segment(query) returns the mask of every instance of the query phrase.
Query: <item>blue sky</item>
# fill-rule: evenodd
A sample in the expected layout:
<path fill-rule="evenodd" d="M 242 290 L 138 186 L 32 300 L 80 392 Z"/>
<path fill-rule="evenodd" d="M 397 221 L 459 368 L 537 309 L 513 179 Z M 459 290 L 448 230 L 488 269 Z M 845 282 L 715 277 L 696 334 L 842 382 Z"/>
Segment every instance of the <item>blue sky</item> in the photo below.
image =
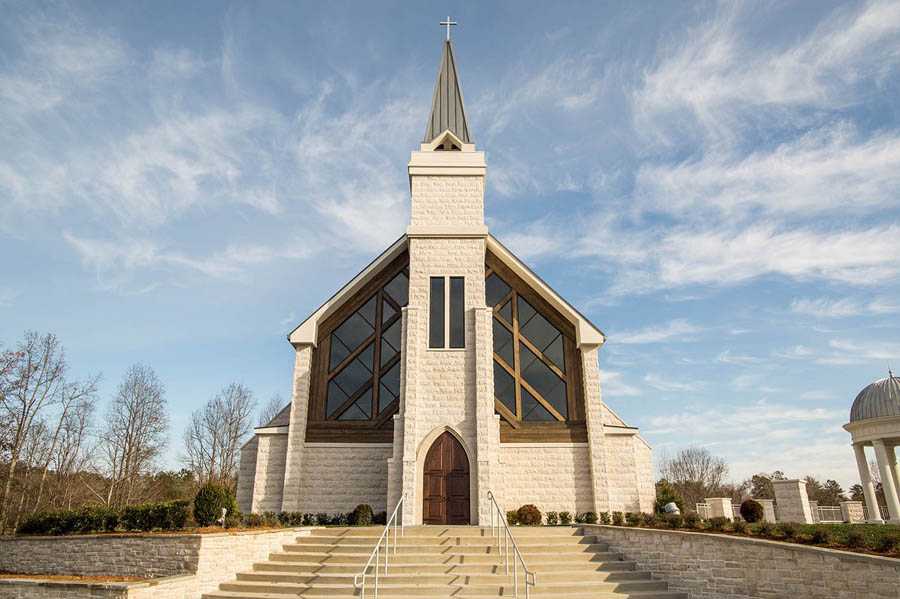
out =
<path fill-rule="evenodd" d="M 900 3 L 715 3 L 345 3 L 40 3 L 4 1 L 0 42 L 0 343 L 13 344 L 27 328 L 58 333 L 76 374 L 103 372 L 102 397 L 107 400 L 130 363 L 147 362 L 165 382 L 173 415 L 169 464 L 177 465 L 181 433 L 191 412 L 232 379 L 248 384 L 262 404 L 275 393 L 289 397 L 293 353 L 284 335 L 404 230 L 409 208 L 405 163 L 424 132 L 443 34 L 438 21 L 453 14 L 456 55 L 474 139 L 489 161 L 486 213 L 492 232 L 609 334 L 601 356 L 605 400 L 628 422 L 641 428 L 659 457 L 687 445 L 703 445 L 730 461 L 733 479 L 773 469 L 856 482 L 854 461 L 843 425 L 855 392 L 900 362 Z"/>

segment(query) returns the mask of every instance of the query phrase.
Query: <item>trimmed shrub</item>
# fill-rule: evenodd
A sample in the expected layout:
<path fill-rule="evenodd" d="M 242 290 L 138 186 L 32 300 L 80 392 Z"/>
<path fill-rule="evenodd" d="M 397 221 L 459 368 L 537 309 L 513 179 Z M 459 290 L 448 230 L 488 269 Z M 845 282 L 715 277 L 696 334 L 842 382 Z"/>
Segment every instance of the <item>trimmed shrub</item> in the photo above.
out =
<path fill-rule="evenodd" d="M 736 533 L 743 534 L 747 533 L 749 529 L 749 525 L 746 521 L 742 520 L 734 520 L 731 525 L 732 530 Z"/>
<path fill-rule="evenodd" d="M 760 536 L 765 538 L 769 538 L 773 537 L 776 529 L 774 524 L 769 522 L 763 521 L 756 527 L 756 534 Z"/>
<path fill-rule="evenodd" d="M 367 504 L 359 504 L 350 515 L 350 523 L 355 526 L 370 526 L 373 522 L 373 509 Z"/>
<path fill-rule="evenodd" d="M 779 523 L 778 527 L 785 539 L 793 539 L 797 536 L 798 532 L 798 528 L 794 523 L 790 522 Z"/>
<path fill-rule="evenodd" d="M 310 516 L 310 514 L 304 514 L 300 512 L 280 512 L 277 516 L 278 521 L 281 526 L 290 527 L 297 527 L 305 524 L 308 525 L 308 522 L 304 522 L 304 519 Z"/>
<path fill-rule="evenodd" d="M 251 513 L 249 514 L 243 514 L 241 525 L 248 528 L 257 528 L 263 526 L 263 518 L 261 514 Z"/>
<path fill-rule="evenodd" d="M 730 521 L 724 517 L 715 517 L 707 520 L 707 528 L 714 531 L 723 531 Z"/>
<path fill-rule="evenodd" d="M 652 528 L 659 524 L 659 519 L 655 513 L 640 513 L 641 521 L 641 525 Z"/>
<path fill-rule="evenodd" d="M 861 531 L 857 530 L 851 530 L 847 533 L 845 542 L 848 547 L 853 548 L 863 548 L 867 546 L 867 541 L 865 535 Z"/>
<path fill-rule="evenodd" d="M 584 523 L 589 524 L 597 524 L 597 514 L 591 511 L 588 511 L 583 513 L 584 519 Z"/>
<path fill-rule="evenodd" d="M 563 511 L 559 513 L 559 520 L 561 525 L 570 525 L 572 522 L 572 514 L 567 511 Z"/>
<path fill-rule="evenodd" d="M 620 511 L 613 511 L 612 514 L 612 525 L 619 526 L 624 526 L 624 514 Z"/>
<path fill-rule="evenodd" d="M 539 509 L 532 504 L 528 504 L 521 506 L 518 510 L 518 520 L 519 524 L 529 526 L 540 525 L 542 521 L 542 515 Z"/>
<path fill-rule="evenodd" d="M 222 516 L 222 509 L 226 509 L 228 516 L 233 515 L 238 516 L 239 512 L 234 495 L 225 486 L 214 483 L 205 483 L 198 491 L 194 500 L 194 518 L 199 526 L 210 526 L 216 523 Z"/>
<path fill-rule="evenodd" d="M 740 510 L 741 517 L 748 523 L 754 523 L 762 520 L 764 516 L 763 506 L 758 502 L 752 499 L 748 499 L 741 503 Z"/>
<path fill-rule="evenodd" d="M 662 479 L 656 486 L 656 497 L 654 509 L 657 514 L 661 514 L 665 513 L 663 507 L 669 503 L 675 503 L 683 515 L 684 511 L 684 500 L 671 484 Z"/>
<path fill-rule="evenodd" d="M 546 515 L 546 523 L 550 526 L 554 526 L 559 524 L 559 516 L 557 512 L 553 511 L 548 511 Z"/>
<path fill-rule="evenodd" d="M 386 525 L 388 516 L 386 511 L 382 511 L 378 513 L 373 517 L 373 524 L 380 525 Z"/>
<path fill-rule="evenodd" d="M 825 544 L 829 544 L 832 539 L 832 534 L 829 529 L 821 528 L 817 528 L 812 531 L 809 539 L 811 543 L 819 545 Z"/>
<path fill-rule="evenodd" d="M 641 521 L 641 516 L 639 513 L 627 512 L 625 515 L 625 519 L 626 523 L 630 526 L 637 526 Z"/>
<path fill-rule="evenodd" d="M 310 513 L 302 513 L 301 525 L 306 526 L 311 526 L 315 524 L 315 515 Z"/>
<path fill-rule="evenodd" d="M 331 519 L 327 513 L 316 513 L 315 518 L 316 524 L 320 526 L 325 526 L 329 524 Z"/>
<path fill-rule="evenodd" d="M 610 512 L 606 511 L 608 512 L 602 512 L 600 515 L 601 524 L 608 525 L 611 523 L 611 516 Z"/>
<path fill-rule="evenodd" d="M 680 514 L 665 514 L 664 519 L 669 528 L 676 529 L 684 527 L 684 517 Z"/>
<path fill-rule="evenodd" d="M 145 504 L 140 505 L 129 506 L 124 509 L 122 517 L 122 524 L 125 529 L 131 531 L 149 531 L 153 528 L 151 523 L 149 506 Z"/>
<path fill-rule="evenodd" d="M 224 523 L 224 528 L 229 529 L 233 528 L 237 528 L 241 526 L 242 519 L 240 513 L 230 513 L 226 515 Z"/>
<path fill-rule="evenodd" d="M 514 526 L 519 524 L 518 511 L 516 510 L 509 510 L 506 514 L 507 519 L 507 523 Z"/>
<path fill-rule="evenodd" d="M 684 516 L 684 524 L 685 528 L 692 529 L 699 529 L 702 523 L 702 519 L 698 514 L 694 512 L 690 512 Z"/>
<path fill-rule="evenodd" d="M 900 536 L 893 534 L 888 534 L 878 538 L 875 544 L 875 549 L 880 552 L 889 553 L 896 550 L 900 545 Z"/>

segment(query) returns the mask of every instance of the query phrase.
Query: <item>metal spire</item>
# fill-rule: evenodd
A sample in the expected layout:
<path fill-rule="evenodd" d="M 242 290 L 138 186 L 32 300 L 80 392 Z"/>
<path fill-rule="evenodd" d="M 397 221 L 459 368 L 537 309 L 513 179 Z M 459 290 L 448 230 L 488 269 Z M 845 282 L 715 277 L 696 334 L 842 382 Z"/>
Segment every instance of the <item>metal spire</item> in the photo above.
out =
<path fill-rule="evenodd" d="M 443 51 L 436 83 L 434 89 L 431 114 L 427 125 L 424 142 L 429 143 L 446 130 L 450 130 L 464 143 L 471 143 L 468 128 L 463 102 L 463 98 L 459 81 L 451 42 L 449 38 L 443 43 Z M 450 24 L 456 24 L 449 19 L 441 24 L 447 25 L 449 31 Z"/>

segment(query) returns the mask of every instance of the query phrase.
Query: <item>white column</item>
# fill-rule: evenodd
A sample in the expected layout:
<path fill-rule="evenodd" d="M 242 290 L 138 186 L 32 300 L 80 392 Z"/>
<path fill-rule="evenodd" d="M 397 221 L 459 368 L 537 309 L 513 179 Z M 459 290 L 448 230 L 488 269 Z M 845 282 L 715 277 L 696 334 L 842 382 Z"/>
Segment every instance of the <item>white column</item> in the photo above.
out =
<path fill-rule="evenodd" d="M 887 449 L 882 439 L 873 441 L 883 487 L 891 522 L 900 522 L 900 500 L 894 478 L 894 473 L 890 461 Z"/>
<path fill-rule="evenodd" d="M 856 457 L 857 465 L 861 483 L 863 490 L 866 504 L 868 508 L 868 521 L 880 523 L 883 521 L 880 515 L 880 509 L 877 502 L 877 498 L 868 463 L 865 455 L 864 446 L 860 443 L 853 445 L 854 452 Z"/>
<path fill-rule="evenodd" d="M 900 495 L 900 468 L 895 451 L 896 447 L 886 447 L 888 460 L 894 477 L 894 485 Z"/>

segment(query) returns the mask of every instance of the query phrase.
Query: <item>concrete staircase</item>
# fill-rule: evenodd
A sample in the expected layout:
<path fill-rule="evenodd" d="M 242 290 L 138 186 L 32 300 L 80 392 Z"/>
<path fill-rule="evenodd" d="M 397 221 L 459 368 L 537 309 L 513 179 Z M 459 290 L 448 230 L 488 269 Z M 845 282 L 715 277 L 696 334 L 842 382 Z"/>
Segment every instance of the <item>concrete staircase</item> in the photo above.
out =
<path fill-rule="evenodd" d="M 379 597 L 480 599 L 513 596 L 513 581 L 503 568 L 490 530 L 471 526 L 407 527 L 398 545 L 397 555 L 391 555 L 387 576 L 380 576 Z M 535 599 L 638 599 L 688 599 L 686 594 L 668 591 L 666 583 L 636 569 L 634 562 L 624 561 L 621 555 L 610 551 L 605 543 L 578 528 L 560 527 L 514 528 L 513 533 L 528 568 L 536 573 L 537 585 L 529 590 Z M 204 599 L 284 599 L 290 597 L 325 597 L 340 599 L 360 596 L 353 586 L 353 579 L 365 563 L 384 528 L 321 528 L 284 546 L 282 551 L 271 554 L 268 561 L 254 564 L 252 571 L 239 574 L 236 581 L 220 584 L 220 590 L 203 595 Z M 370 576 L 366 597 L 373 597 L 373 580 Z M 520 571 L 519 595 L 524 598 L 525 594 Z"/>

